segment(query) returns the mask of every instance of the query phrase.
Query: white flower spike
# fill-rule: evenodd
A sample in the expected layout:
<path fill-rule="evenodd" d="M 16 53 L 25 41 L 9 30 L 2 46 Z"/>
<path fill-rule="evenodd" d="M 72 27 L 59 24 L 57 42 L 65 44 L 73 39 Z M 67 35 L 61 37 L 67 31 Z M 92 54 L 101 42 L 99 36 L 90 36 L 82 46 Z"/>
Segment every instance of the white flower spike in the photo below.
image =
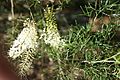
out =
<path fill-rule="evenodd" d="M 35 23 L 34 22 L 29 20 L 30 19 L 27 19 L 24 24 L 24 26 L 27 26 L 24 28 L 23 29 L 20 34 L 19 34 L 17 38 L 13 43 L 13 44 L 8 53 L 10 57 L 14 58 L 14 59 L 21 55 L 23 53 L 31 49 L 35 50 L 37 46 L 37 38 L 38 40 L 37 32 L 35 27 Z"/>

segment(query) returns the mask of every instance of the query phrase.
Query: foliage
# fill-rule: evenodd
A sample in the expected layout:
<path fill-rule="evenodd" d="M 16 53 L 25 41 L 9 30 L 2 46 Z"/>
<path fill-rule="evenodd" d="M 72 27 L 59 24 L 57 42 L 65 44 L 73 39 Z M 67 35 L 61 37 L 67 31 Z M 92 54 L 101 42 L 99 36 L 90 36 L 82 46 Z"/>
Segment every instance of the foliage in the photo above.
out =
<path fill-rule="evenodd" d="M 42 59 L 46 55 L 50 58 L 53 63 L 51 67 L 52 67 L 52 71 L 53 77 L 52 75 L 51 80 L 119 80 L 120 78 L 120 62 L 119 41 L 114 41 L 114 37 L 116 34 L 115 30 L 119 30 L 119 23 L 117 24 L 112 23 L 105 25 L 100 25 L 102 26 L 102 30 L 94 33 L 90 31 L 92 27 L 89 23 L 83 26 L 78 24 L 74 25 L 69 25 L 74 29 L 70 30 L 69 29 L 69 34 L 64 36 L 60 36 L 57 27 L 55 16 L 55 12 L 58 9 L 54 9 L 52 5 L 52 7 L 47 6 L 46 8 L 39 7 L 43 5 L 40 4 L 38 0 L 31 1 L 27 0 L 29 7 L 30 16 L 31 20 L 26 21 L 27 26 L 22 29 L 20 34 L 20 31 L 18 27 L 20 26 L 18 25 L 7 30 L 10 32 L 11 31 L 12 35 L 8 34 L 9 38 L 12 38 L 11 41 L 13 44 L 9 51 L 9 56 L 13 58 L 14 61 L 18 64 L 20 75 L 25 76 L 26 72 L 27 74 L 32 67 L 33 69 L 32 63 L 36 60 Z M 90 17 L 92 17 L 97 18 L 101 16 L 101 14 L 109 13 L 110 15 L 115 14 L 119 14 L 119 9 L 118 5 L 120 5 L 118 2 L 112 2 L 108 0 L 99 0 L 101 1 L 98 7 L 97 8 L 97 3 L 89 3 L 88 1 L 88 5 L 84 8 L 80 8 L 83 9 L 84 14 Z M 62 6 L 66 6 L 70 2 L 64 2 Z M 16 34 L 13 34 L 12 32 L 18 33 L 19 36 L 15 39 Z M 42 73 L 45 78 L 45 74 L 47 73 L 46 70 Z M 32 9 L 36 11 L 34 11 L 30 10 Z M 40 11 L 37 10 L 40 8 Z M 32 21 L 36 21 L 37 22 L 32 22 Z M 42 69 L 41 67 L 38 68 Z M 24 40 L 22 39 L 25 38 Z"/>

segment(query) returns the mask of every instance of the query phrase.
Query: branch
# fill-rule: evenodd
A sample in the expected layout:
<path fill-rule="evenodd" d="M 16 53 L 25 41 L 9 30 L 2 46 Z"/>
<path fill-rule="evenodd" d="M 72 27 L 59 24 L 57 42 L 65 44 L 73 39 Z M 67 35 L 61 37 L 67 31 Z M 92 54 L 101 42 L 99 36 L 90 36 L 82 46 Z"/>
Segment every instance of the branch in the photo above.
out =
<path fill-rule="evenodd" d="M 14 19 L 14 7 L 13 0 L 11 0 L 11 9 L 12 19 Z"/>
<path fill-rule="evenodd" d="M 103 60 L 99 61 L 83 61 L 81 62 L 91 64 L 102 63 L 117 63 L 116 61 L 110 61 Z M 119 63 L 117 64 L 120 64 L 120 61 Z"/>
<path fill-rule="evenodd" d="M 110 57 L 103 60 L 95 61 L 90 61 L 84 60 L 86 61 L 80 61 L 79 59 L 75 60 L 70 60 L 69 58 L 69 61 L 77 61 L 83 63 L 93 64 L 100 63 L 111 63 L 120 64 L 120 61 L 116 60 L 115 57 L 119 55 L 120 55 L 120 52 L 118 52 L 118 53 Z M 110 59 L 114 58 L 113 59 L 115 60 L 108 60 Z"/>

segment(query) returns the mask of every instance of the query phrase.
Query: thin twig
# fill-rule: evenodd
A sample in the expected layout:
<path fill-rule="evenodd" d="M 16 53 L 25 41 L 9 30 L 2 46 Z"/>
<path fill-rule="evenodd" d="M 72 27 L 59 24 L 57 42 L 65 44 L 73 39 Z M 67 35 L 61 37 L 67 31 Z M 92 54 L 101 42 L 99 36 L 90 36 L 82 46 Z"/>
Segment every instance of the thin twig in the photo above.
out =
<path fill-rule="evenodd" d="M 108 61 L 103 60 L 99 61 L 81 61 L 84 63 L 94 64 L 97 63 L 116 63 L 116 61 Z"/>
<path fill-rule="evenodd" d="M 13 0 L 11 0 L 11 9 L 12 19 L 14 19 L 14 7 Z"/>
<path fill-rule="evenodd" d="M 118 53 L 110 57 L 105 59 L 106 60 L 108 60 L 114 58 L 119 55 L 120 55 L 120 52 L 118 52 Z"/>
<path fill-rule="evenodd" d="M 120 64 L 120 61 L 116 60 L 110 60 L 108 59 L 113 59 L 117 56 L 120 55 L 120 52 L 118 52 L 118 53 L 110 57 L 103 60 L 97 61 L 90 61 L 84 60 L 86 61 L 74 60 L 69 60 L 72 61 L 80 61 L 82 63 L 94 64 L 99 63 L 111 63 Z"/>
<path fill-rule="evenodd" d="M 31 9 L 27 0 L 26 1 L 27 5 L 27 9 L 30 11 L 30 15 L 33 21 L 34 21 L 33 13 L 32 13 Z"/>

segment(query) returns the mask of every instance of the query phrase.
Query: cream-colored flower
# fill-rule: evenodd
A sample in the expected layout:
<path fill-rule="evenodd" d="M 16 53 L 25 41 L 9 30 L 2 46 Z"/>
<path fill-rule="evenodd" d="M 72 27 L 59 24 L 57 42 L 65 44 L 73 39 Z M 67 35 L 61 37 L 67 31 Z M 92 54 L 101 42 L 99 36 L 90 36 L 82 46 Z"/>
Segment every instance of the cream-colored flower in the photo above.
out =
<path fill-rule="evenodd" d="M 13 43 L 13 44 L 8 53 L 10 57 L 15 58 L 16 58 L 22 54 L 22 53 L 27 51 L 28 50 L 32 49 L 35 50 L 37 46 L 37 38 L 38 40 L 37 32 L 35 27 L 35 23 L 33 21 L 27 20 L 26 20 L 24 24 L 24 26 L 27 26 L 24 28 L 23 29 L 20 34 L 19 34 L 17 38 Z"/>
<path fill-rule="evenodd" d="M 44 39 L 42 40 L 44 40 L 46 44 L 50 44 L 50 46 L 57 48 L 60 46 L 63 46 L 65 43 L 63 39 L 61 39 L 60 35 L 59 35 L 56 22 L 55 18 L 54 14 L 55 15 L 53 11 L 53 9 L 48 7 L 48 9 L 44 12 L 46 25 L 46 29 L 45 27 L 41 34 L 41 37 L 39 37 Z"/>
<path fill-rule="evenodd" d="M 49 44 L 53 47 L 59 48 L 57 47 L 61 46 L 65 44 L 64 40 L 60 38 L 62 37 L 59 36 L 59 33 L 53 32 L 50 30 L 48 30 L 46 34 L 44 31 L 41 35 L 41 39 L 43 37 L 44 40 L 46 44 Z"/>

